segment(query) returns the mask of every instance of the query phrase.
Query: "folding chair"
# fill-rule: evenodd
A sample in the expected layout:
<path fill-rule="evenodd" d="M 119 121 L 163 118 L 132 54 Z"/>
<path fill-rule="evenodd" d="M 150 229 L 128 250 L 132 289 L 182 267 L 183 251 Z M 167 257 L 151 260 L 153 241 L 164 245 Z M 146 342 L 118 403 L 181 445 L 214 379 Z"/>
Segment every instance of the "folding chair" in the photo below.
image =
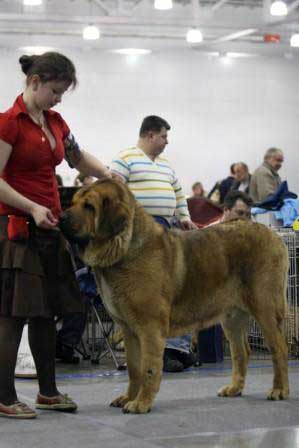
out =
<path fill-rule="evenodd" d="M 87 322 L 85 336 L 86 343 L 90 350 L 91 363 L 98 364 L 103 357 L 110 355 L 116 368 L 119 370 L 126 368 L 119 363 L 109 340 L 110 337 L 114 330 L 114 323 L 104 306 L 101 298 L 97 291 L 95 280 L 92 272 L 88 267 L 84 267 L 76 271 L 76 275 L 81 290 L 85 298 L 88 307 L 87 318 Z"/>

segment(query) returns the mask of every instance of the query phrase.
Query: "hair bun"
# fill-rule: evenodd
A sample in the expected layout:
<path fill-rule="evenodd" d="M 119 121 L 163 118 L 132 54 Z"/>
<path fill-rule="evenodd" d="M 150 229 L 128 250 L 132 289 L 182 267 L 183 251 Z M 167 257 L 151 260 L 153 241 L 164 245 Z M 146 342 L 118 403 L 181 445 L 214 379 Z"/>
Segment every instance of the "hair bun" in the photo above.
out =
<path fill-rule="evenodd" d="M 35 55 L 30 56 L 28 55 L 24 55 L 19 58 L 19 63 L 21 64 L 22 70 L 26 75 L 32 65 L 37 56 Z"/>

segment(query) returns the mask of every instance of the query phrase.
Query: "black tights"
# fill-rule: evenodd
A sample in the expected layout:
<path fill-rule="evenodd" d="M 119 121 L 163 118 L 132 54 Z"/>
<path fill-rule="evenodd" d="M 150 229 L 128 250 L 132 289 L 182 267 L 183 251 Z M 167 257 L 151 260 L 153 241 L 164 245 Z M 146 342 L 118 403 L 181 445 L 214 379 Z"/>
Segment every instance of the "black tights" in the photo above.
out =
<path fill-rule="evenodd" d="M 37 318 L 29 319 L 28 336 L 29 334 L 29 343 L 36 367 L 39 385 L 40 393 L 47 396 L 53 396 L 58 394 L 55 378 L 55 362 L 56 340 L 56 331 L 55 324 L 53 319 Z M 0 316 L 0 403 L 8 405 L 17 400 L 14 377 L 18 350 L 20 343 L 24 325 L 27 321 L 21 318 L 7 317 Z"/>

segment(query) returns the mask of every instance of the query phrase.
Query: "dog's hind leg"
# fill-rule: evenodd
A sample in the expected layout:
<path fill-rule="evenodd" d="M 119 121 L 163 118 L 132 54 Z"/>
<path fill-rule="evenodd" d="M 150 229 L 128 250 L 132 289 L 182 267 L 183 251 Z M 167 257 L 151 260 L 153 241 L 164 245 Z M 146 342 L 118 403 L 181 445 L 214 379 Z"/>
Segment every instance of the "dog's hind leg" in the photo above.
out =
<path fill-rule="evenodd" d="M 163 357 L 163 353 L 165 345 L 165 338 L 161 334 L 161 329 L 155 327 L 151 322 L 151 327 L 143 327 L 142 330 L 138 336 L 139 338 L 141 353 L 140 362 L 141 360 L 141 377 L 138 377 L 140 383 L 140 387 L 137 395 L 134 399 L 127 402 L 123 408 L 123 412 L 128 413 L 146 413 L 150 411 L 155 397 L 159 389 L 162 375 Z"/>
<path fill-rule="evenodd" d="M 248 362 L 250 354 L 250 349 L 247 337 L 247 328 L 249 317 L 247 313 L 239 309 L 235 308 L 233 311 L 226 315 L 221 323 L 225 334 L 229 342 L 232 362 L 232 380 L 231 384 L 221 387 L 218 392 L 218 396 L 227 397 L 233 397 L 241 395 L 245 384 L 245 380 Z"/>
<path fill-rule="evenodd" d="M 110 406 L 123 408 L 126 403 L 135 399 L 138 393 L 141 383 L 142 378 L 141 375 L 141 368 L 140 361 L 141 357 L 140 352 L 140 342 L 137 336 L 133 333 L 126 327 L 122 326 L 122 331 L 124 340 L 126 356 L 129 379 L 129 383 L 127 393 L 118 397 L 111 402 Z"/>
<path fill-rule="evenodd" d="M 282 328 L 282 318 L 277 316 L 269 310 L 267 312 L 255 317 L 260 325 L 272 357 L 274 372 L 273 387 L 268 391 L 267 398 L 271 400 L 287 399 L 289 394 L 288 371 L 288 350 Z"/>

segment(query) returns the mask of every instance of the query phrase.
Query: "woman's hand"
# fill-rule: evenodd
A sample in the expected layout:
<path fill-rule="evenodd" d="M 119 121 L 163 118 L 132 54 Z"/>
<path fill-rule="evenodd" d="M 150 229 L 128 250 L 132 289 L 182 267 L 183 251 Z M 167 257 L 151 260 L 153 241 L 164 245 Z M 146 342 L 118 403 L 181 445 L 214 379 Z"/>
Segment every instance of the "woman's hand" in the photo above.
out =
<path fill-rule="evenodd" d="M 51 211 L 47 208 L 46 207 L 35 204 L 35 205 L 31 213 L 37 227 L 39 227 L 47 229 L 52 229 L 57 226 L 58 222 L 58 219 L 54 217 L 54 216 Z"/>

